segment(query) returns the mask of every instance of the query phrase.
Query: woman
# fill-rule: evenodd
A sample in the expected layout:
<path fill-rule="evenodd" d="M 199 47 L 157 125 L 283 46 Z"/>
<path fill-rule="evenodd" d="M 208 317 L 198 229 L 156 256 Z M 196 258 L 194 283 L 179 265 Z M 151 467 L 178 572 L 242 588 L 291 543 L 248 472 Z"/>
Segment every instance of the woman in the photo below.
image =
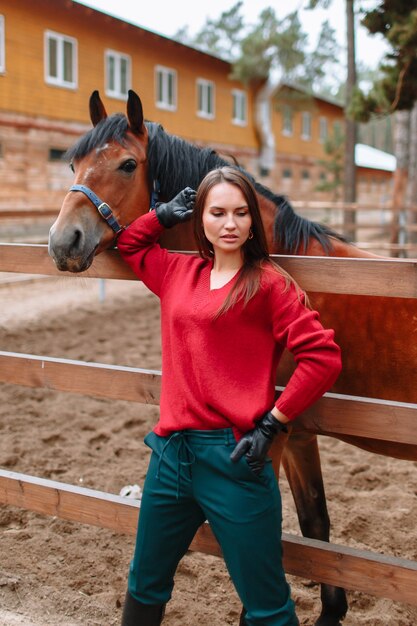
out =
<path fill-rule="evenodd" d="M 122 626 L 151 626 L 160 624 L 173 587 L 174 573 L 200 525 L 207 520 L 222 549 L 227 568 L 245 609 L 240 623 L 249 626 L 295 626 L 298 622 L 282 565 L 280 493 L 268 454 L 273 438 L 286 429 L 285 424 L 307 408 L 332 386 L 340 371 L 340 351 L 333 339 L 333 331 L 325 330 L 318 321 L 318 314 L 304 305 L 304 296 L 292 279 L 270 260 L 255 191 L 247 178 L 238 168 L 226 167 L 211 171 L 200 184 L 197 194 L 188 188 L 171 201 L 139 218 L 120 236 L 118 246 L 122 257 L 149 288 L 160 297 L 162 336 L 162 381 L 159 422 L 144 442 L 153 450 L 143 492 L 134 559 L 131 564 Z M 192 218 L 200 256 L 168 252 L 155 243 L 164 229 Z M 275 370 L 285 347 L 295 356 L 296 368 L 281 396 L 275 401 Z"/>

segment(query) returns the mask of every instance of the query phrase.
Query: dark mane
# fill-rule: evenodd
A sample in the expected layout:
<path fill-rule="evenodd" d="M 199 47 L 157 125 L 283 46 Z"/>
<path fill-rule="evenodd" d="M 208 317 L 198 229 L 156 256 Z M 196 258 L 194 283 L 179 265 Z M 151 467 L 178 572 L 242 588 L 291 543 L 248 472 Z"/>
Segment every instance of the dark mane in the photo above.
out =
<path fill-rule="evenodd" d="M 104 146 L 106 143 L 114 141 L 124 146 L 125 140 L 128 129 L 128 123 L 126 115 L 120 114 L 114 114 L 102 120 L 94 127 L 79 139 L 73 146 L 69 148 L 65 155 L 66 160 L 71 161 L 83 158 L 94 149 Z"/>
<path fill-rule="evenodd" d="M 166 133 L 161 125 L 153 123 L 147 123 L 149 137 L 148 156 L 149 169 L 151 180 L 159 180 L 161 196 L 165 199 L 171 199 L 185 187 L 189 186 L 196 189 L 204 176 L 212 169 L 230 164 L 219 156 L 212 148 L 201 148 L 173 135 Z M 332 248 L 329 237 L 334 237 L 345 242 L 343 237 L 325 226 L 297 215 L 286 197 L 282 195 L 276 195 L 271 190 L 257 182 L 252 175 L 242 169 L 254 185 L 258 193 L 275 204 L 278 209 L 274 225 L 274 239 L 280 249 L 290 254 L 302 253 L 306 251 L 308 243 L 311 237 L 315 238 L 322 246 L 325 252 L 329 253 Z"/>
<path fill-rule="evenodd" d="M 189 186 L 196 189 L 205 175 L 213 169 L 228 165 L 227 161 L 223 159 L 212 148 L 201 148 L 176 136 L 166 133 L 161 125 L 154 123 L 146 123 L 149 137 L 148 156 L 149 174 L 152 180 L 158 180 L 160 184 L 160 194 L 165 199 L 171 199 L 185 187 Z"/>
<path fill-rule="evenodd" d="M 186 186 L 196 189 L 203 178 L 210 170 L 230 164 L 210 148 L 201 148 L 173 135 L 166 133 L 161 125 L 150 122 L 146 122 L 149 137 L 148 154 L 149 174 L 150 182 L 157 180 L 160 186 L 160 195 L 163 200 L 170 200 Z M 306 219 L 296 214 L 287 198 L 282 195 L 277 195 L 259 183 L 247 172 L 241 168 L 253 183 L 257 192 L 277 206 L 277 213 L 274 226 L 274 238 L 280 250 L 289 254 L 304 253 L 311 237 L 315 238 L 321 245 L 326 253 L 331 252 L 330 236 L 345 241 L 343 237 L 320 224 Z M 75 143 L 67 152 L 65 156 L 68 161 L 82 159 L 94 149 L 102 147 L 108 142 L 115 141 L 124 146 L 129 122 L 124 114 L 114 114 L 102 120 Z"/>

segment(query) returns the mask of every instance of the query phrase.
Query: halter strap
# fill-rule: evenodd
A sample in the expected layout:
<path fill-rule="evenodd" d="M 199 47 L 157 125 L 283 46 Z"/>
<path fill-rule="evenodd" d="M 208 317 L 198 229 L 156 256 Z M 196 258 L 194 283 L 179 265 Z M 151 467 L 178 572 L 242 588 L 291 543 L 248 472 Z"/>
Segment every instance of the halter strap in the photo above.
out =
<path fill-rule="evenodd" d="M 159 181 L 156 178 L 153 182 L 151 196 L 150 206 L 150 210 L 151 210 L 155 208 L 157 202 L 159 201 L 160 185 Z"/>
<path fill-rule="evenodd" d="M 94 205 L 103 219 L 104 219 L 116 235 L 123 231 L 125 227 L 120 225 L 118 221 L 114 215 L 109 205 L 101 200 L 91 189 L 84 185 L 76 184 L 70 187 L 69 191 L 79 191 L 85 194 L 88 198 Z"/>

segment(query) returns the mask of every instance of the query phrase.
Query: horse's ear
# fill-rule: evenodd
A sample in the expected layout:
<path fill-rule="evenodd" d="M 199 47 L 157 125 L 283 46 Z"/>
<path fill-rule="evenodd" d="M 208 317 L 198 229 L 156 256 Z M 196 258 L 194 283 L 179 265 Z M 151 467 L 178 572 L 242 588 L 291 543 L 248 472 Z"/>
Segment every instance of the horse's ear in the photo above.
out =
<path fill-rule="evenodd" d="M 94 127 L 103 119 L 107 118 L 107 114 L 104 106 L 100 98 L 99 93 L 96 89 L 90 96 L 89 105 L 90 118 Z"/>
<path fill-rule="evenodd" d="M 133 90 L 129 90 L 128 94 L 127 109 L 127 115 L 129 123 L 130 130 L 135 134 L 142 134 L 144 131 L 144 127 L 143 110 L 141 101 L 139 97 Z"/>

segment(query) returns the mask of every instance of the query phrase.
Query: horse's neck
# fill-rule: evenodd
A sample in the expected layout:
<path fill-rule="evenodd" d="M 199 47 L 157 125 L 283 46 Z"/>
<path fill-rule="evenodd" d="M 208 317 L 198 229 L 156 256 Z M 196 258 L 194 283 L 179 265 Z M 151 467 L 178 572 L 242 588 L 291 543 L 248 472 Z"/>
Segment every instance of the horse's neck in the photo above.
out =
<path fill-rule="evenodd" d="M 195 241 L 191 221 L 185 224 L 181 224 L 177 227 L 172 228 L 163 232 L 159 241 L 160 245 L 168 250 L 185 251 L 196 251 L 197 247 Z"/>
<path fill-rule="evenodd" d="M 359 248 L 352 243 L 342 241 L 333 237 L 330 237 L 331 250 L 328 256 L 336 257 L 355 258 L 384 258 L 380 256 Z M 312 239 L 309 244 L 305 254 L 309 256 L 326 256 L 320 243 L 316 240 Z"/>

